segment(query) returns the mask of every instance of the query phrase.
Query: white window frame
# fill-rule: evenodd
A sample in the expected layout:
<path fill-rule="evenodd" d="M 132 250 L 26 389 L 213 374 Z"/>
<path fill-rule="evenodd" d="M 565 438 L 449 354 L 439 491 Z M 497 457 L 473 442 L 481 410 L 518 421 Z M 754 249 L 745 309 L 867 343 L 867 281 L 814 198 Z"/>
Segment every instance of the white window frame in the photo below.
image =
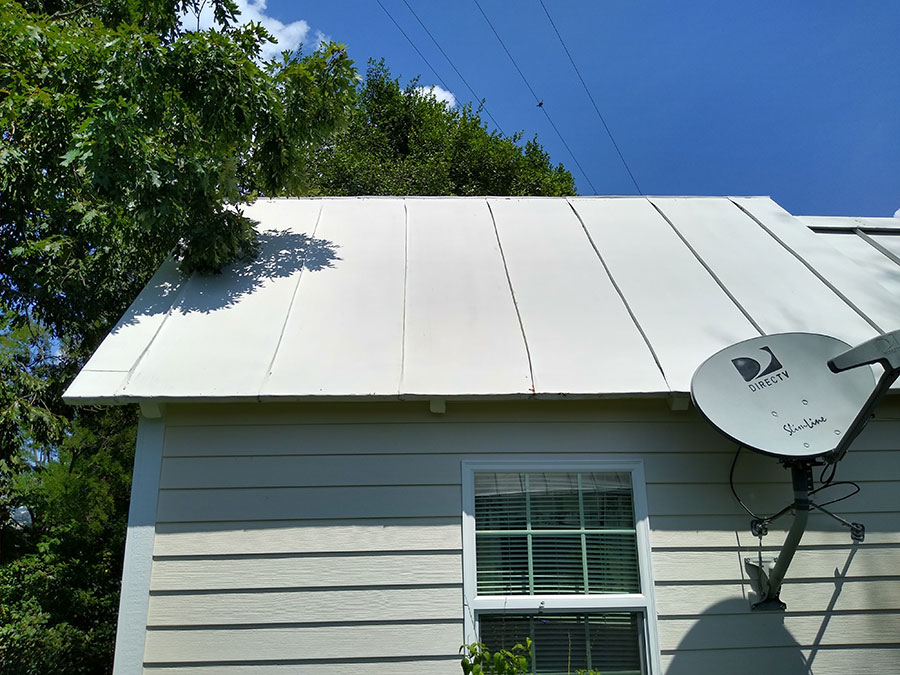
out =
<path fill-rule="evenodd" d="M 483 458 L 462 461 L 462 534 L 463 556 L 464 634 L 465 644 L 478 641 L 478 614 L 487 614 L 553 612 L 604 612 L 627 611 L 642 613 L 644 627 L 645 657 L 650 673 L 662 673 L 661 666 L 652 566 L 647 504 L 643 462 L 639 460 L 611 460 L 602 455 L 579 455 L 577 459 L 558 455 L 525 458 Z M 476 472 L 515 472 L 528 473 L 551 472 L 627 472 L 631 474 L 632 492 L 641 589 L 639 593 L 617 594 L 593 594 L 481 596 L 477 595 L 474 478 Z"/>

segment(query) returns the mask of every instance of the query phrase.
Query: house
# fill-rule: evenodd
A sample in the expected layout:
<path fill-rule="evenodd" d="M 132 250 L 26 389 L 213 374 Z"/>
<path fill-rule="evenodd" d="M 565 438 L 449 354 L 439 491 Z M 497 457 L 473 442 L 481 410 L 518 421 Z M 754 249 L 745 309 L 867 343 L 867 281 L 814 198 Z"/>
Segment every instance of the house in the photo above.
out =
<path fill-rule="evenodd" d="M 855 344 L 900 326 L 900 219 L 795 218 L 768 198 L 343 198 L 259 200 L 247 213 L 260 222 L 261 255 L 212 277 L 180 279 L 173 262 L 165 263 L 65 393 L 71 404 L 141 404 L 140 423 L 117 642 L 116 672 L 171 675 L 316 673 L 458 674 L 458 646 L 477 639 L 504 646 L 531 635 L 540 673 L 592 668 L 608 673 L 887 673 L 900 668 L 900 400 L 889 396 L 837 469 L 839 479 L 858 482 L 860 493 L 830 508 L 867 525 L 866 542 L 855 545 L 839 523 L 814 513 L 784 585 L 785 612 L 752 611 L 756 594 L 743 558 L 777 553 L 789 523 L 779 519 L 760 542 L 728 486 L 732 466 L 740 498 L 757 511 L 773 513 L 791 501 L 790 474 L 772 458 L 743 452 L 701 420 L 688 397 L 692 373 L 705 358 L 728 345 L 753 336 L 791 331 L 819 332 Z"/>

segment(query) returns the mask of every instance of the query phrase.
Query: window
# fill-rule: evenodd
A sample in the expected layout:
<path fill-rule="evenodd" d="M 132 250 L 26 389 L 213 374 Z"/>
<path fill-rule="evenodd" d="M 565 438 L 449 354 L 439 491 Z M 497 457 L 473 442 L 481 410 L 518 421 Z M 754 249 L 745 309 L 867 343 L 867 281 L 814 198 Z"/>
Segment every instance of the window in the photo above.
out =
<path fill-rule="evenodd" d="M 611 675 L 640 675 L 657 669 L 656 636 L 642 467 L 640 462 L 565 461 L 513 462 L 508 460 L 463 462 L 464 515 L 464 582 L 467 642 L 479 640 L 492 649 L 508 648 L 530 636 L 534 642 L 533 671 L 542 675 L 592 670 Z"/>

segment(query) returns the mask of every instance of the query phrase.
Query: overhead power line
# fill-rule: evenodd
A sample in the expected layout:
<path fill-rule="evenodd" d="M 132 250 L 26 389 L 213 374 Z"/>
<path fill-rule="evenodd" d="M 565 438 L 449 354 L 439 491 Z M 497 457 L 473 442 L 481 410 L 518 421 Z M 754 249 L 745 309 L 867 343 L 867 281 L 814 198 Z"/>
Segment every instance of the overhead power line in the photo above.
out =
<path fill-rule="evenodd" d="M 590 186 L 594 194 L 598 193 L 586 171 L 582 167 L 578 160 L 552 119 L 543 100 L 538 97 L 531 85 L 490 20 L 477 0 L 472 0 L 484 18 L 493 33 L 515 68 L 528 89 L 534 98 L 538 107 L 539 107 L 546 117 L 551 126 L 578 168 Z"/>
<path fill-rule="evenodd" d="M 480 102 L 485 113 L 490 119 L 502 135 L 502 129 L 485 105 L 482 98 L 477 95 L 448 55 L 443 49 L 429 30 L 407 1 L 403 0 L 405 5 L 447 61 L 470 92 L 474 100 Z"/>
<path fill-rule="evenodd" d="M 444 82 L 435 69 L 409 36 L 403 29 L 380 0 L 375 0 L 401 33 L 407 40 L 416 52 L 422 59 L 434 75 L 444 89 L 449 92 L 450 90 L 446 83 Z"/>
<path fill-rule="evenodd" d="M 555 24 L 543 0 L 539 0 L 542 7 L 568 58 L 592 104 L 592 105 L 624 167 L 636 189 L 639 195 L 644 194 L 637 182 L 633 173 L 630 168 L 613 135 L 583 78 L 565 42 Z"/>

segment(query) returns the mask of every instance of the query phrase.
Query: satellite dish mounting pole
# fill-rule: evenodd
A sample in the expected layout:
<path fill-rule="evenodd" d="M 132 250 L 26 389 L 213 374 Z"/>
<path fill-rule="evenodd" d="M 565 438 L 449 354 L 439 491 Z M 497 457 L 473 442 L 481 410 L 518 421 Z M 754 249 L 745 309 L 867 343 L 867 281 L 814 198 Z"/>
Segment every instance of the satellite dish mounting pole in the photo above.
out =
<path fill-rule="evenodd" d="M 760 602 L 753 604 L 753 609 L 768 610 L 783 610 L 787 607 L 779 598 L 781 587 L 788 568 L 796 552 L 807 525 L 811 505 L 809 493 L 812 482 L 812 474 L 811 465 L 807 462 L 797 462 L 790 465 L 794 495 L 794 501 L 792 507 L 794 514 L 794 521 L 786 537 L 773 569 L 767 576 L 761 568 L 760 582 L 764 587 L 765 597 Z"/>

